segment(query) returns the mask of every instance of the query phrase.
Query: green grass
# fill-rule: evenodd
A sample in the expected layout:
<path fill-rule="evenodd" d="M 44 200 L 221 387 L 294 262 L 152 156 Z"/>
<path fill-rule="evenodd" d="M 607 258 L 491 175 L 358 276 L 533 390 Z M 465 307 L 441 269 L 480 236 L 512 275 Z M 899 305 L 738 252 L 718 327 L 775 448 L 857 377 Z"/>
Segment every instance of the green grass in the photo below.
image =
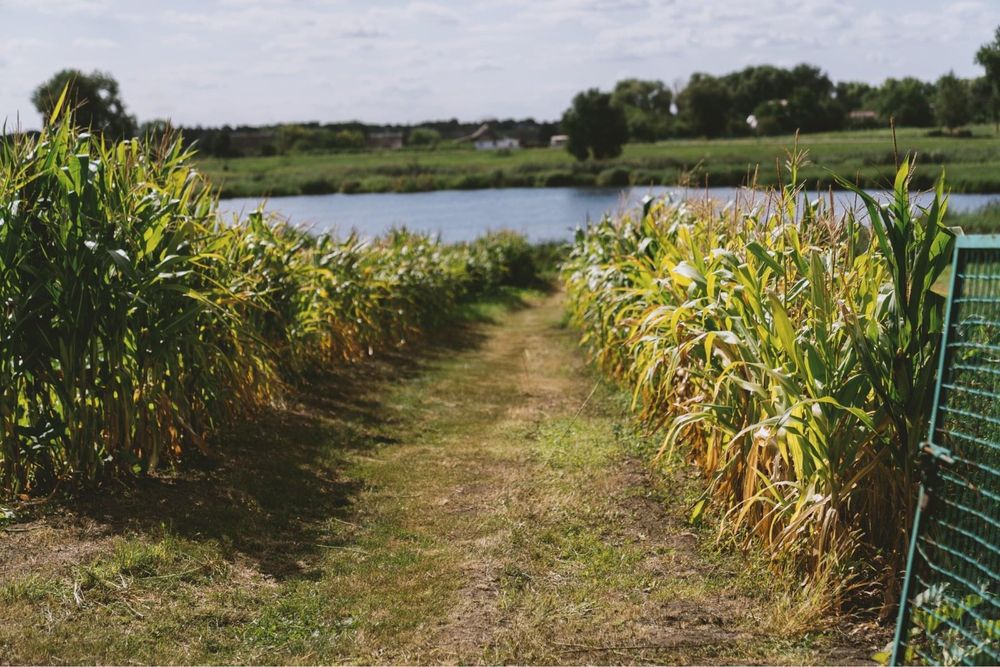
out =
<path fill-rule="evenodd" d="M 757 183 L 770 186 L 777 183 L 776 161 L 785 162 L 785 152 L 794 144 L 794 136 L 777 137 L 703 140 L 673 140 L 652 144 L 629 144 L 618 159 L 579 163 L 564 150 L 543 148 L 501 152 L 478 151 L 468 148 L 440 147 L 436 149 L 326 154 L 310 154 L 231 159 L 201 158 L 200 165 L 225 196 L 273 196 L 338 192 L 397 192 L 504 187 L 663 185 L 739 185 L 749 182 L 757 168 Z M 925 129 L 899 129 L 897 139 L 899 153 L 916 152 L 924 165 L 915 187 L 928 187 L 944 166 L 954 192 L 1000 192 L 1000 140 L 989 126 L 975 126 L 972 138 L 930 137 Z M 892 137 L 888 129 L 803 135 L 798 143 L 808 151 L 812 165 L 799 174 L 813 185 L 832 185 L 827 168 L 869 187 L 888 187 L 895 170 Z"/>
<path fill-rule="evenodd" d="M 1000 233 L 1000 205 L 989 204 L 976 211 L 956 214 L 949 214 L 946 220 L 947 224 L 961 228 L 965 234 L 991 234 Z"/>

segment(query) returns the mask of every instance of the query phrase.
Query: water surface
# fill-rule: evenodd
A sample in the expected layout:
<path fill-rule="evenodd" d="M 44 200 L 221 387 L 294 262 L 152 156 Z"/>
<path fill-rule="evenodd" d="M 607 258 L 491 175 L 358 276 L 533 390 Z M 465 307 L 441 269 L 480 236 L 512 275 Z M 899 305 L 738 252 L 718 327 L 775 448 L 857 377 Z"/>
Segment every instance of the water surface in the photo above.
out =
<path fill-rule="evenodd" d="M 624 188 L 520 188 L 459 191 L 449 190 L 420 193 L 331 194 L 271 198 L 267 203 L 267 209 L 288 218 L 292 223 L 321 232 L 331 231 L 343 235 L 353 229 L 367 237 L 378 235 L 395 226 L 441 235 L 444 241 L 463 241 L 475 238 L 490 230 L 509 229 L 522 232 L 532 241 L 569 239 L 577 227 L 629 206 L 636 206 L 646 194 L 704 198 L 708 196 L 721 202 L 749 196 L 747 192 L 731 187 L 691 190 L 663 187 Z M 955 194 L 950 197 L 950 210 L 957 212 L 975 210 L 992 201 L 1000 201 L 1000 193 L 994 194 Z M 260 199 L 225 199 L 220 204 L 224 212 L 245 213 L 256 208 Z M 841 192 L 835 194 L 839 205 L 855 208 L 859 205 L 853 194 Z M 927 203 L 932 197 L 927 193 L 916 193 L 913 199 L 918 203 Z"/>

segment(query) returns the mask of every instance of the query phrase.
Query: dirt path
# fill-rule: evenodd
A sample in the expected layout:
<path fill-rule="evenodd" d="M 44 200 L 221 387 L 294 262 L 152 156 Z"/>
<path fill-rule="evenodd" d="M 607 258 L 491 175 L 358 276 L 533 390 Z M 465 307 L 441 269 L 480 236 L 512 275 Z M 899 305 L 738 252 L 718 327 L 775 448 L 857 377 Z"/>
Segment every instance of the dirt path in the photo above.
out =
<path fill-rule="evenodd" d="M 569 332 L 560 327 L 560 295 L 534 296 L 523 309 L 494 306 L 483 311 L 494 319 L 462 329 L 449 344 L 420 351 L 391 365 L 373 365 L 363 383 L 326 378 L 285 411 L 267 416 L 231 443 L 231 457 L 196 471 L 152 481 L 114 500 L 96 498 L 72 513 L 54 512 L 0 538 L 0 660 L 13 662 L 516 663 L 772 662 L 863 661 L 869 647 L 844 652 L 828 637 L 790 634 L 775 610 L 775 588 L 763 569 L 720 555 L 682 520 L 695 486 L 682 471 L 671 482 L 645 468 L 650 443 L 635 431 L 616 394 L 590 374 Z"/>

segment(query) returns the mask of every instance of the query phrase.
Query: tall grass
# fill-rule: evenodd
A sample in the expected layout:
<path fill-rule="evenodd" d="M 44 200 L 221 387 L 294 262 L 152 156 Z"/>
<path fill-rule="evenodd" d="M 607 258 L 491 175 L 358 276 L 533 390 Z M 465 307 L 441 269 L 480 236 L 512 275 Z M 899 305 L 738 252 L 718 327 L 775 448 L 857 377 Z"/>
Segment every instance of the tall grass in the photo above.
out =
<path fill-rule="evenodd" d="M 1000 233 L 1000 202 L 993 201 L 975 210 L 949 215 L 948 220 L 949 225 L 961 228 L 965 233 L 986 234 L 993 234 Z"/>
<path fill-rule="evenodd" d="M 208 448 L 215 430 L 260 408 L 307 367 L 359 359 L 454 317 L 459 301 L 532 274 L 531 251 L 522 237 L 499 233 L 470 244 L 452 245 L 401 230 L 372 241 L 315 237 L 256 212 L 244 220 L 220 221 L 211 187 L 192 167 L 180 141 L 107 143 L 75 128 L 64 117 L 35 138 L 7 138 L 0 145 L 0 385 L 0 493 L 39 493 L 61 482 L 92 482 L 113 475 L 145 471 L 191 447 Z"/>
<path fill-rule="evenodd" d="M 852 214 L 838 214 L 823 197 L 808 203 L 798 183 L 798 156 L 788 162 L 790 185 L 755 203 L 737 203 L 724 208 L 651 201 L 643 211 L 605 220 L 580 232 L 564 271 L 571 315 L 600 365 L 633 389 L 634 404 L 651 425 L 664 431 L 664 450 L 679 448 L 699 464 L 711 481 L 708 495 L 693 509 L 696 517 L 713 498 L 724 515 L 723 525 L 750 545 L 764 546 L 780 566 L 801 569 L 812 583 L 832 584 L 827 602 L 835 605 L 849 587 L 880 593 L 885 612 L 894 604 L 913 505 L 918 443 L 924 432 L 942 324 L 943 298 L 930 290 L 950 259 L 953 235 L 942 223 L 946 207 L 942 183 L 930 208 L 916 211 L 909 201 L 910 162 L 901 167 L 890 202 L 884 207 L 859 191 L 870 222 L 861 224 Z"/>

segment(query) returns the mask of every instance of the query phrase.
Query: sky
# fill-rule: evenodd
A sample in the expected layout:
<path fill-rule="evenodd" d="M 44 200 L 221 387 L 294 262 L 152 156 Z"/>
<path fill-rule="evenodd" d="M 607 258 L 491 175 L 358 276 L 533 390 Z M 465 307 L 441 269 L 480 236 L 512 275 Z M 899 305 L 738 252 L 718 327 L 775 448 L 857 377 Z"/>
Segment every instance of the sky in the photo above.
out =
<path fill-rule="evenodd" d="M 803 61 L 820 66 L 835 80 L 877 81 L 910 75 L 933 80 L 952 69 L 962 77 L 982 74 L 972 60 L 979 45 L 990 40 L 1000 21 L 1000 0 L 463 0 L 0 0 L 0 122 L 34 129 L 41 121 L 30 100 L 33 89 L 61 68 L 108 71 L 119 81 L 123 100 L 140 121 L 165 117 L 180 125 L 265 124 L 296 121 L 402 123 L 453 118 L 470 121 L 499 117 L 557 119 L 578 91 L 592 87 L 610 89 L 618 79 L 630 77 L 659 79 L 675 87 L 696 71 L 720 74 L 752 64 L 793 65 Z"/>

